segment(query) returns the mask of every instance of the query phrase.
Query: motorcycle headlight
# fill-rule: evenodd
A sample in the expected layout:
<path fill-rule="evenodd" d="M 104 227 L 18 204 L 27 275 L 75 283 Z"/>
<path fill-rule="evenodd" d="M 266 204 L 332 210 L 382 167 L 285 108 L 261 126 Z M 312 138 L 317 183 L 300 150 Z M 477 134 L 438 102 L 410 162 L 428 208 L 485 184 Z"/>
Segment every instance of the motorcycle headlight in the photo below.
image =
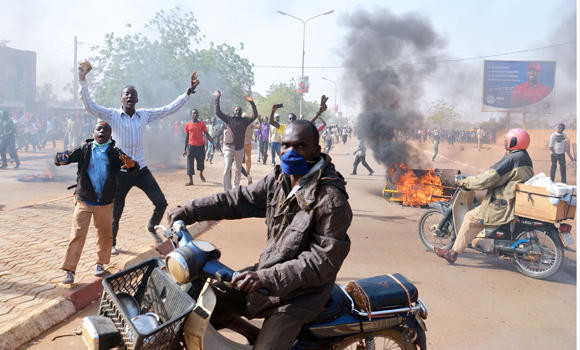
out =
<path fill-rule="evenodd" d="M 198 277 L 202 266 L 202 262 L 198 261 L 200 257 L 195 252 L 192 248 L 186 245 L 187 246 L 179 247 L 168 254 L 165 261 L 168 270 L 173 277 L 177 282 L 182 284 L 187 283 Z"/>

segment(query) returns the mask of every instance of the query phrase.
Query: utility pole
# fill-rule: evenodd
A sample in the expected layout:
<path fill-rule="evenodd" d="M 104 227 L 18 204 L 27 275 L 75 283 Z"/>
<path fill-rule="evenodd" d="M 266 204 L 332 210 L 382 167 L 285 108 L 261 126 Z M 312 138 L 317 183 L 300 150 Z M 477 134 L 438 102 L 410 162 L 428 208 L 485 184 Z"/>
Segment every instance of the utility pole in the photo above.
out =
<path fill-rule="evenodd" d="M 77 50 L 78 48 L 77 37 L 75 34 L 74 39 L 74 52 L 73 73 L 73 104 L 76 104 L 77 98 L 76 100 L 76 95 L 78 91 L 78 83 L 77 64 L 78 66 L 77 59 Z"/>
<path fill-rule="evenodd" d="M 334 12 L 334 10 L 319 14 L 305 20 L 279 10 L 277 12 L 282 15 L 288 16 L 293 18 L 299 21 L 303 24 L 302 53 L 301 76 L 302 80 L 304 76 L 304 67 L 305 47 L 305 34 L 306 24 L 313 19 L 321 16 L 328 15 Z M 303 111 L 303 100 L 304 94 L 302 91 L 300 98 L 300 109 L 299 113 L 301 118 Z"/>

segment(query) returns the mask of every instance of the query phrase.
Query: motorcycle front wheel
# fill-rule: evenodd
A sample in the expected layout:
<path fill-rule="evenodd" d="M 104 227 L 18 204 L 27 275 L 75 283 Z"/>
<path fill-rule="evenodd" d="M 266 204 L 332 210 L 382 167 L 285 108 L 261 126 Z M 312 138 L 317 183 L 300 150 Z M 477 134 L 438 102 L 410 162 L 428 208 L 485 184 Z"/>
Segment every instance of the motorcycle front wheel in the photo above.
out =
<path fill-rule="evenodd" d="M 386 330 L 375 332 L 374 336 L 370 334 L 360 334 L 344 339 L 340 346 L 340 349 L 356 350 L 360 349 L 393 350 L 417 350 L 417 345 L 406 343 L 403 339 L 401 331 L 394 329 L 386 329 Z"/>
<path fill-rule="evenodd" d="M 433 251 L 435 247 L 447 249 L 451 247 L 454 241 L 455 237 L 451 230 L 451 226 L 449 222 L 443 227 L 442 232 L 438 233 L 436 231 L 439 224 L 444 217 L 438 210 L 429 210 L 423 214 L 419 221 L 418 228 L 420 238 L 422 242 L 429 250 Z"/>
<path fill-rule="evenodd" d="M 518 244 L 518 246 L 525 247 L 531 247 L 531 251 L 526 254 L 514 253 L 514 258 L 518 271 L 529 277 L 540 279 L 546 278 L 557 272 L 560 268 L 563 262 L 564 250 L 554 240 L 552 236 L 543 231 L 529 231 L 530 241 Z M 517 241 L 528 238 L 528 232 L 522 232 L 517 236 Z"/>

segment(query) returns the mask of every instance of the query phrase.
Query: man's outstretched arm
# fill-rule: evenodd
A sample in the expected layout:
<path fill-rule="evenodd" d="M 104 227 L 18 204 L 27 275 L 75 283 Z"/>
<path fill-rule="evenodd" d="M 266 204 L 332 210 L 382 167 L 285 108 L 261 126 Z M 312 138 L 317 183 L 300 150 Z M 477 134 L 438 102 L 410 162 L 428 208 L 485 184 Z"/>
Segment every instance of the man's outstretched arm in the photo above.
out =
<path fill-rule="evenodd" d="M 321 99 L 321 103 L 319 109 L 317 113 L 311 120 L 312 123 L 314 123 L 327 108 L 326 103 L 328 99 L 329 98 L 324 95 L 322 95 Z"/>
<path fill-rule="evenodd" d="M 276 110 L 282 106 L 282 104 L 275 104 L 277 105 L 273 105 L 272 108 L 271 113 L 269 117 L 268 123 L 278 129 L 280 128 L 280 124 L 276 121 L 275 122 L 274 117 Z"/>
<path fill-rule="evenodd" d="M 253 115 L 254 116 L 250 119 L 249 124 L 253 123 L 258 117 L 259 115 L 257 109 L 257 108 L 253 99 L 251 96 L 247 96 L 246 99 L 250 104 L 252 109 Z"/>
<path fill-rule="evenodd" d="M 227 124 L 228 122 L 228 116 L 221 111 L 220 106 L 221 91 L 217 89 L 214 95 L 216 96 L 215 104 L 215 108 L 214 111 L 216 116 L 225 123 Z"/>
<path fill-rule="evenodd" d="M 79 82 L 80 86 L 79 95 L 82 102 L 84 106 L 86 111 L 96 117 L 105 121 L 111 125 L 112 122 L 113 109 L 106 108 L 99 105 L 94 102 L 91 97 L 89 93 L 87 84 L 86 79 L 86 75 L 91 71 L 92 67 L 89 62 L 86 60 L 79 64 L 78 71 Z"/>
<path fill-rule="evenodd" d="M 265 217 L 267 197 L 266 197 L 268 184 L 274 180 L 272 173 L 258 182 L 248 186 L 240 186 L 234 189 L 208 196 L 203 198 L 199 198 L 183 203 L 175 208 L 168 210 L 168 217 L 170 224 L 178 220 L 183 220 L 187 225 L 197 222 L 209 220 L 234 219 L 238 219 L 250 217 Z"/>
<path fill-rule="evenodd" d="M 199 81 L 197 78 L 197 73 L 193 72 L 191 79 L 190 87 L 186 91 L 185 93 L 179 96 L 173 101 L 169 104 L 163 107 L 150 109 L 146 109 L 143 111 L 147 112 L 148 117 L 147 124 L 161 118 L 168 116 L 177 112 L 188 100 L 191 94 L 195 93 L 195 88 L 199 85 Z"/>

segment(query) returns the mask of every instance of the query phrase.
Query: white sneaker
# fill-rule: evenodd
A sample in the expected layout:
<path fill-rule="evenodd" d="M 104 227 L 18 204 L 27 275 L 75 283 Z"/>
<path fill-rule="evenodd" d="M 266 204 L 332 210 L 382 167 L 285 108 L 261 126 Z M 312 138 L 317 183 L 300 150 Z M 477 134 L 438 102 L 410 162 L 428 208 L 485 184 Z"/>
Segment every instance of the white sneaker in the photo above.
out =
<path fill-rule="evenodd" d="M 117 246 L 112 246 L 111 253 L 112 256 L 117 256 L 119 254 L 119 250 L 115 247 Z"/>
<path fill-rule="evenodd" d="M 68 284 L 72 284 L 74 283 L 74 279 L 75 273 L 71 271 L 66 271 L 66 274 L 64 279 L 62 283 L 68 285 Z"/>
<path fill-rule="evenodd" d="M 97 263 L 95 267 L 95 270 L 94 275 L 98 277 L 103 276 L 106 272 L 103 265 Z"/>

